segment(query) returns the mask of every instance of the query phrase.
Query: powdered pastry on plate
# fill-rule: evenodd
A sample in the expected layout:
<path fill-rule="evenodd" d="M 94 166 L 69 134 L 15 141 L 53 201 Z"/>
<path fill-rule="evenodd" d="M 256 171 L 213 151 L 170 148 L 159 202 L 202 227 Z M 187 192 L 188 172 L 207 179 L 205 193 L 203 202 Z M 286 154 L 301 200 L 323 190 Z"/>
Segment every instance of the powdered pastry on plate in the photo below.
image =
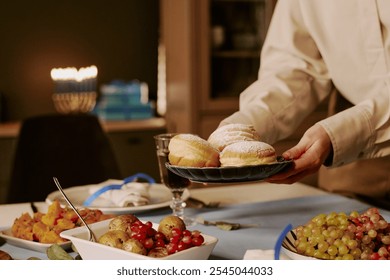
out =
<path fill-rule="evenodd" d="M 225 147 L 220 154 L 220 160 L 221 166 L 235 166 L 258 165 L 272 163 L 276 162 L 276 153 L 274 148 L 270 145 L 266 143 L 258 141 L 242 141 L 240 142 L 236 142 Z"/>
<path fill-rule="evenodd" d="M 209 137 L 207 141 L 214 147 L 220 151 L 222 151 L 227 146 L 234 143 L 242 141 L 259 141 L 260 137 L 252 125 L 240 124 L 230 124 L 219 127 L 215 130 Z"/>
<path fill-rule="evenodd" d="M 168 159 L 171 165 L 190 167 L 219 167 L 219 151 L 212 146 L 209 142 L 204 139 L 192 134 L 178 134 L 171 139 L 168 147 L 169 151 Z"/>

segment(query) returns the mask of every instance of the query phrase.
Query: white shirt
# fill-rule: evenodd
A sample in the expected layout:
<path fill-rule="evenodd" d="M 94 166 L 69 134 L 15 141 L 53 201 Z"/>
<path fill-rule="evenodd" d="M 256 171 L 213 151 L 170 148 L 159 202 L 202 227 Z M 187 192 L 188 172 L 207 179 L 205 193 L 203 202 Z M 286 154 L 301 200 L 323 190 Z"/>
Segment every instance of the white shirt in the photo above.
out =
<path fill-rule="evenodd" d="M 253 124 L 265 142 L 273 143 L 288 136 L 295 130 L 302 120 L 314 110 L 318 104 L 328 96 L 334 87 L 349 101 L 355 106 L 319 122 L 324 127 L 331 139 L 334 151 L 333 166 L 340 166 L 358 159 L 375 158 L 390 155 L 390 74 L 389 70 L 390 44 L 390 0 L 278 0 L 262 52 L 258 80 L 248 87 L 240 96 L 240 110 L 220 123 L 246 123 Z"/>

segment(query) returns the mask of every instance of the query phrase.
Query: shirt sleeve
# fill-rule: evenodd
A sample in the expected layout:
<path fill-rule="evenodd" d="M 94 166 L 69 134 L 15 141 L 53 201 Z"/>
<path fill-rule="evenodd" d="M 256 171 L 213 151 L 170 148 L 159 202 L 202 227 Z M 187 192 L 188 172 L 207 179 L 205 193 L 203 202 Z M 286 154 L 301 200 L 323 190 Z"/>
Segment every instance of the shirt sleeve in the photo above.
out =
<path fill-rule="evenodd" d="M 340 166 L 359 159 L 367 159 L 381 157 L 390 155 L 390 95 L 389 97 L 390 87 L 388 82 L 383 82 L 376 95 L 361 102 L 350 108 L 319 122 L 327 132 L 331 139 L 333 147 L 333 159 L 331 166 Z"/>
<path fill-rule="evenodd" d="M 327 69 L 315 43 L 308 33 L 301 15 L 299 0 L 278 0 L 273 17 L 262 49 L 259 74 L 257 80 L 240 94 L 240 110 L 223 120 L 220 125 L 231 123 L 240 123 L 253 124 L 264 142 L 272 143 L 289 136 L 299 125 L 318 105 L 330 93 L 332 86 Z"/>

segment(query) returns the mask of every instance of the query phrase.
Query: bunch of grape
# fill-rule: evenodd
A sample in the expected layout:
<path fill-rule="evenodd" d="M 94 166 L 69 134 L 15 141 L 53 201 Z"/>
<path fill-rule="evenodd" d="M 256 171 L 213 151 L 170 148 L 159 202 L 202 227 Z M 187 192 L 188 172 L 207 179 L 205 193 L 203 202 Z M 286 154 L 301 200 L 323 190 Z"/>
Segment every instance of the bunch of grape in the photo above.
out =
<path fill-rule="evenodd" d="M 297 252 L 304 255 L 321 259 L 351 260 L 355 259 L 372 260 L 390 260 L 390 225 L 380 214 L 378 208 L 371 208 L 361 214 L 353 210 L 350 214 L 340 213 L 320 214 L 311 219 L 307 224 L 300 226 L 295 229 L 296 237 L 295 245 Z"/>

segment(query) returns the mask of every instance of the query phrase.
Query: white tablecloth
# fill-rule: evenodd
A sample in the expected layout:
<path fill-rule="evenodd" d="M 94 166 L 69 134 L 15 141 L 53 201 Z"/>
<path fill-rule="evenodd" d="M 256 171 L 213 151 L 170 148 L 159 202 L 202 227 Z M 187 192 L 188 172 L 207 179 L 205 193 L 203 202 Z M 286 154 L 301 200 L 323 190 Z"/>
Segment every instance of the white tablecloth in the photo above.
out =
<path fill-rule="evenodd" d="M 219 239 L 210 259 L 229 259 L 236 260 L 243 259 L 248 250 L 272 250 L 279 234 L 287 224 L 291 223 L 294 227 L 307 222 L 313 216 L 320 213 L 327 213 L 333 211 L 342 211 L 349 212 L 353 210 L 361 212 L 365 210 L 370 206 L 361 202 L 338 195 L 328 194 L 303 184 L 285 185 L 276 185 L 264 183 L 255 183 L 251 184 L 237 185 L 192 190 L 191 192 L 194 197 L 209 201 L 218 200 L 222 202 L 222 207 L 218 208 L 187 209 L 186 214 L 190 216 L 201 216 L 210 221 L 221 220 L 249 224 L 259 224 L 259 227 L 241 229 L 230 231 L 224 231 L 216 227 L 200 225 L 192 226 L 206 234 L 214 236 Z M 12 224 L 13 219 L 26 210 L 30 211 L 29 204 L 20 204 L 16 205 L 0 205 L 0 228 Z M 31 256 L 44 257 L 46 255 L 4 244 L 0 249 L 9 253 L 16 259 L 25 259 Z M 137 214 L 141 220 L 148 220 L 157 223 L 165 216 L 170 215 L 171 211 L 168 207 Z M 382 215 L 390 221 L 390 212 L 383 210 Z M 46 207 L 41 203 L 37 203 L 38 207 Z"/>

